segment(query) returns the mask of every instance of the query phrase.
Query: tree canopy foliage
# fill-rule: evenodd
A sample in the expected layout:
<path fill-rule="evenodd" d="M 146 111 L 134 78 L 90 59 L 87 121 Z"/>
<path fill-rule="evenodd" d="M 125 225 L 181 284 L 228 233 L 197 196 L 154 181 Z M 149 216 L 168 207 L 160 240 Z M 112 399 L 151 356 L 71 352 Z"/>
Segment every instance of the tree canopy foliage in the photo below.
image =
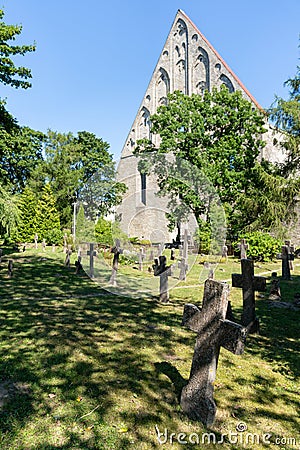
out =
<path fill-rule="evenodd" d="M 295 77 L 288 79 L 284 84 L 290 88 L 289 99 L 287 100 L 277 97 L 269 112 L 270 113 L 270 117 L 273 122 L 279 129 L 283 130 L 285 137 L 283 141 L 283 146 L 287 154 L 287 158 L 281 167 L 281 172 L 286 176 L 298 174 L 300 167 L 300 66 L 298 65 Z"/>
<path fill-rule="evenodd" d="M 9 85 L 16 88 L 20 87 L 24 89 L 31 87 L 31 83 L 27 80 L 32 77 L 31 70 L 22 66 L 17 67 L 11 58 L 17 55 L 23 55 L 29 52 L 33 52 L 36 48 L 35 44 L 31 45 L 12 45 L 11 42 L 15 40 L 17 36 L 21 34 L 22 30 L 22 25 L 8 25 L 2 20 L 4 16 L 4 11 L 0 8 L 0 82 L 6 85 Z"/>
<path fill-rule="evenodd" d="M 224 85 L 220 90 L 213 88 L 211 92 L 205 91 L 203 97 L 195 94 L 188 96 L 178 91 L 168 95 L 168 103 L 158 108 L 157 113 L 151 116 L 151 128 L 152 136 L 159 135 L 151 141 L 145 139 L 138 142 L 136 153 L 141 159 L 139 164 L 140 170 L 145 172 L 154 170 L 162 195 L 168 194 L 172 202 L 184 202 L 196 216 L 197 221 L 201 224 L 201 217 L 209 212 L 211 188 L 207 187 L 211 184 L 223 205 L 226 214 L 228 230 L 231 235 L 235 235 L 242 229 L 269 229 L 286 219 L 292 212 L 291 203 L 298 187 L 291 181 L 277 175 L 274 165 L 258 158 L 264 146 L 263 135 L 265 131 L 266 117 L 263 112 L 253 107 L 252 103 L 245 99 L 240 91 L 230 93 Z M 182 177 L 182 161 L 187 161 L 193 169 L 189 169 L 189 178 L 194 170 L 197 175 L 194 180 L 198 177 L 198 181 L 192 181 L 198 188 L 191 190 Z M 206 184 L 206 195 L 203 194 L 203 183 L 205 178 L 210 182 Z M 173 165 L 173 171 L 169 170 Z"/>

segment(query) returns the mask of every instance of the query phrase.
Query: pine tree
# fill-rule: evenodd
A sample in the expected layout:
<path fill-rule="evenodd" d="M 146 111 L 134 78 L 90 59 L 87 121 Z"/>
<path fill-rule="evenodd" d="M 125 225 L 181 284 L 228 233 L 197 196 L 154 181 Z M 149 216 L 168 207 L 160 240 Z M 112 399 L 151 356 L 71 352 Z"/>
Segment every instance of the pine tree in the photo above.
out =
<path fill-rule="evenodd" d="M 60 219 L 59 214 L 56 208 L 55 199 L 52 192 L 50 185 L 46 184 L 43 189 L 41 197 L 37 203 L 37 232 L 41 240 L 45 238 L 48 243 L 59 243 L 61 239 L 60 224 Z"/>

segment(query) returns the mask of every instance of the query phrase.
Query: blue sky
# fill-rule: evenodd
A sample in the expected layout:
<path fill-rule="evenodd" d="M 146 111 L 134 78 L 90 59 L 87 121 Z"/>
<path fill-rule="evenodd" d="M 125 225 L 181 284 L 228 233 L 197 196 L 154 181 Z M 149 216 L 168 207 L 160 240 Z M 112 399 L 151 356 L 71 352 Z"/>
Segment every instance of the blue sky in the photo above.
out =
<path fill-rule="evenodd" d="M 0 98 L 7 97 L 7 109 L 18 119 L 19 123 L 44 132 L 50 129 L 61 132 L 91 131 L 110 144 L 110 151 L 118 158 L 142 99 L 178 9 L 182 9 L 196 25 L 260 104 L 266 109 L 270 106 L 276 94 L 287 99 L 288 91 L 282 84 L 290 77 L 294 77 L 299 60 L 300 0 L 288 0 L 284 2 L 277 0 L 213 0 L 153 0 L 146 2 L 134 0 L 86 0 L 82 2 L 75 0 L 1 0 L 5 12 L 4 21 L 8 24 L 23 24 L 22 35 L 16 41 L 20 44 L 29 44 L 36 41 L 37 51 L 15 59 L 15 63 L 32 69 L 33 87 L 25 91 L 0 85 Z"/>

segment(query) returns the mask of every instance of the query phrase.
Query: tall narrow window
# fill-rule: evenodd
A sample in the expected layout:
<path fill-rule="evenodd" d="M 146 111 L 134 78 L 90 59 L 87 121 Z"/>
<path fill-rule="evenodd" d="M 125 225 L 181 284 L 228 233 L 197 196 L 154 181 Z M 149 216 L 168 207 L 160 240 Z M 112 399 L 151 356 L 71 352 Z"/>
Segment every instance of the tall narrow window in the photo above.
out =
<path fill-rule="evenodd" d="M 145 206 L 146 204 L 146 173 L 141 173 L 141 201 Z"/>

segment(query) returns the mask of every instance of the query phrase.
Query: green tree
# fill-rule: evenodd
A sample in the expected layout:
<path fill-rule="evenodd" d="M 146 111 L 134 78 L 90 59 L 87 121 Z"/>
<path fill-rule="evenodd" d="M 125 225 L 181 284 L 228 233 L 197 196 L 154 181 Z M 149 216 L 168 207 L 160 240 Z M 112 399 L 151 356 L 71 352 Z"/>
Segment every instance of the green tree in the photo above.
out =
<path fill-rule="evenodd" d="M 43 189 L 41 197 L 38 201 L 36 206 L 37 222 L 37 226 L 36 230 L 41 239 L 45 239 L 49 243 L 59 243 L 61 239 L 62 235 L 60 231 L 60 219 L 59 214 L 56 207 L 56 201 L 53 195 L 50 184 L 46 184 Z"/>
<path fill-rule="evenodd" d="M 19 210 L 15 196 L 12 196 L 10 190 L 6 187 L 5 187 L 0 184 L 0 236 L 3 236 L 7 239 L 16 228 L 19 221 Z"/>
<path fill-rule="evenodd" d="M 97 222 L 95 226 L 95 237 L 97 242 L 101 244 L 110 245 L 114 244 L 113 243 L 113 239 L 112 224 L 110 221 L 103 219 L 105 218 L 100 217 Z"/>
<path fill-rule="evenodd" d="M 42 157 L 42 144 L 43 134 L 26 127 L 20 127 L 14 117 L 5 109 L 5 101 L 0 99 L 0 181 L 3 185 L 10 186 L 13 192 L 19 192 L 24 188 L 28 178 Z M 12 58 L 19 57 L 35 50 L 35 45 L 11 45 L 17 36 L 21 34 L 22 26 L 18 25 L 8 25 L 3 22 L 4 11 L 0 8 L 0 82 L 15 88 L 30 88 L 31 84 L 28 80 L 31 76 L 31 70 L 24 67 L 15 65 Z"/>
<path fill-rule="evenodd" d="M 28 79 L 32 78 L 31 70 L 22 66 L 17 67 L 11 58 L 19 55 L 23 55 L 29 52 L 35 51 L 36 47 L 35 45 L 12 45 L 11 42 L 15 40 L 17 36 L 21 34 L 22 30 L 22 25 L 8 25 L 2 20 L 4 16 L 4 12 L 1 8 L 0 13 L 0 80 L 3 84 L 18 88 L 20 87 L 26 89 L 32 86 Z"/>
<path fill-rule="evenodd" d="M 63 134 L 51 131 L 49 131 L 45 145 L 45 159 L 39 166 L 35 173 L 35 189 L 39 190 L 45 181 L 50 183 L 57 202 L 57 207 L 60 213 L 62 226 L 69 227 L 72 221 L 72 213 L 73 209 L 72 204 L 78 199 L 86 203 L 90 206 L 90 220 L 93 211 L 93 219 L 97 213 L 94 208 L 99 209 L 101 198 L 99 198 L 99 187 L 103 188 L 102 195 L 109 193 L 112 198 L 111 202 L 102 202 L 106 210 L 120 198 L 116 196 L 121 188 L 121 184 L 115 182 L 115 163 L 113 162 L 112 155 L 108 152 L 109 144 L 98 138 L 93 134 L 85 131 L 78 133 L 76 137 L 71 133 Z"/>
<path fill-rule="evenodd" d="M 240 91 L 230 93 L 223 85 L 220 90 L 213 88 L 212 92 L 205 91 L 204 96 L 195 95 L 187 96 L 178 91 L 168 95 L 168 104 L 158 108 L 158 112 L 151 117 L 152 134 L 158 134 L 160 143 L 157 148 L 150 140 L 139 140 L 136 154 L 141 157 L 140 170 L 154 170 L 162 195 L 168 194 L 172 203 L 184 202 L 194 214 L 199 224 L 203 215 L 209 213 L 213 191 L 220 198 L 226 213 L 228 230 L 232 236 L 241 229 L 245 229 L 252 224 L 254 219 L 244 206 L 244 199 L 250 198 L 254 204 L 263 191 L 268 191 L 268 205 L 260 202 L 255 211 L 261 216 L 265 216 L 269 228 L 274 222 L 267 207 L 271 203 L 275 211 L 277 199 L 268 188 L 266 181 L 278 187 L 279 180 L 274 175 L 274 169 L 271 164 L 258 162 L 258 157 L 265 144 L 261 138 L 265 130 L 266 117 L 262 112 L 254 108 L 251 102 L 244 99 Z M 277 209 L 276 220 L 283 221 L 289 213 L 287 201 L 284 211 Z M 294 186 L 281 179 L 287 191 L 282 191 L 282 197 L 285 192 L 289 193 L 288 199 L 294 194 Z M 191 189 L 184 177 L 185 171 L 193 182 L 195 189 Z M 265 226 L 265 223 L 260 223 L 256 226 Z M 239 216 L 240 222 L 234 219 Z"/>

